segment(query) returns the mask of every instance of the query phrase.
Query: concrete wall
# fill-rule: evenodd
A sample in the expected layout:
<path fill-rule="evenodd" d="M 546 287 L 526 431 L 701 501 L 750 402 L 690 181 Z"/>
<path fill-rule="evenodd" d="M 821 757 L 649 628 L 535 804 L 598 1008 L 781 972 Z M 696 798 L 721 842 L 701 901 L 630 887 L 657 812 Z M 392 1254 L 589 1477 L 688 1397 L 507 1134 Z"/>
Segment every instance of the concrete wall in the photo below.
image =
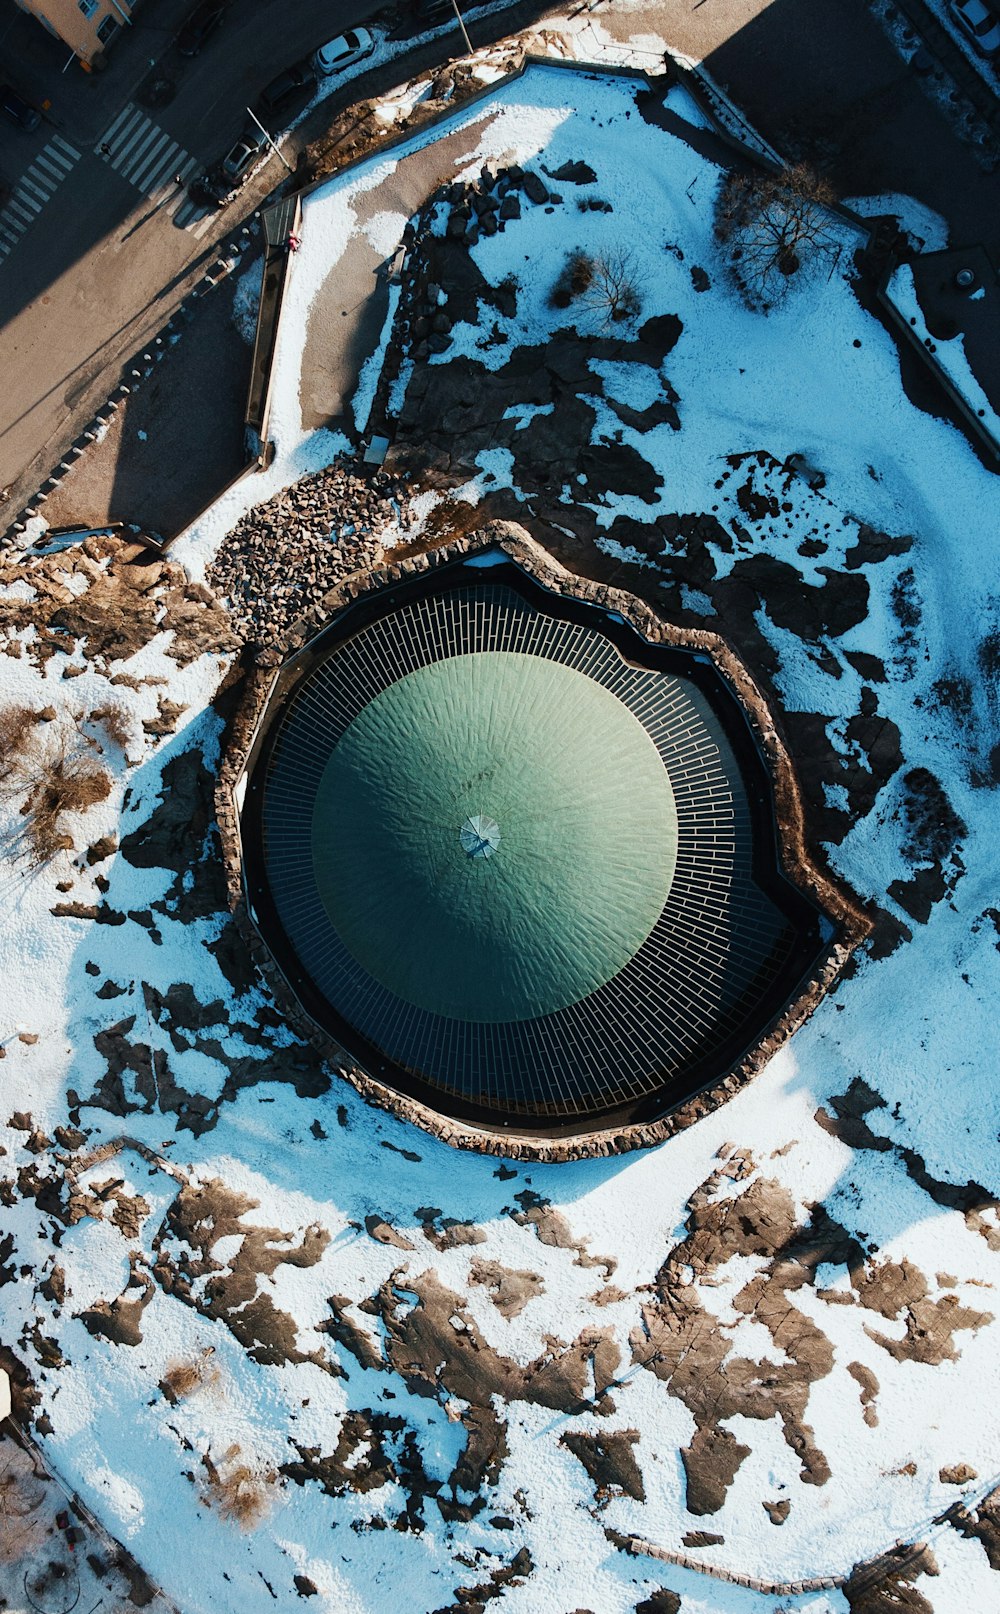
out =
<path fill-rule="evenodd" d="M 102 65 L 105 52 L 123 26 L 128 26 L 133 7 L 129 0 L 83 0 L 83 8 L 78 0 L 16 0 L 17 4 L 70 47 L 86 70 Z"/>

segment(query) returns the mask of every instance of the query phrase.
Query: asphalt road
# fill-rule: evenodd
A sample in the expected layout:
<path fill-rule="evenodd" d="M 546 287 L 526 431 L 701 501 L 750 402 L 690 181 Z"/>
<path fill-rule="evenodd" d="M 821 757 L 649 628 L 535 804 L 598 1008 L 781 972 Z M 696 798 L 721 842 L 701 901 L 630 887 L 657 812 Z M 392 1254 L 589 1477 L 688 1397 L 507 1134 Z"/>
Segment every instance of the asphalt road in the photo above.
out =
<path fill-rule="evenodd" d="M 388 26 L 393 8 L 356 0 L 233 0 L 222 26 L 196 59 L 182 58 L 171 43 L 194 0 L 148 0 L 110 55 L 107 72 L 89 75 L 67 59 L 66 48 L 7 0 L 0 0 L 0 73 L 46 112 L 41 129 L 30 136 L 4 122 L 0 130 L 0 176 L 29 194 L 30 225 L 0 261 L 0 528 L 11 521 L 116 384 L 123 365 L 148 343 L 239 225 L 285 176 L 280 160 L 273 155 L 224 211 L 198 214 L 173 183 L 174 172 L 186 178 L 224 155 L 247 121 L 246 110 L 273 76 L 343 30 L 376 15 Z M 374 70 L 369 83 L 385 89 L 414 71 L 462 50 L 457 28 L 413 55 Z M 469 25 L 477 44 L 543 13 L 544 3 L 507 1 Z M 324 110 L 319 108 L 282 148 L 290 161 L 323 124 Z M 153 110 L 145 103 L 150 83 L 167 79 L 171 97 Z M 323 105 L 331 110 L 363 93 L 355 78 Z"/>
<path fill-rule="evenodd" d="M 23 501 L 103 398 L 120 365 L 154 334 L 239 220 L 278 182 L 283 169 L 273 156 L 234 204 L 218 214 L 196 213 L 172 173 L 190 173 L 222 156 L 245 122 L 245 107 L 276 72 L 373 10 L 355 0 L 257 1 L 233 6 L 222 28 L 198 57 L 186 61 L 170 45 L 189 0 L 163 0 L 139 14 L 137 26 L 120 44 L 105 75 L 87 75 L 74 65 L 63 75 L 64 49 L 20 13 L 0 37 L 0 63 L 36 102 L 51 101 L 41 129 L 31 136 L 6 124 L 0 137 L 0 170 L 8 181 L 26 180 L 41 211 L 0 262 L 0 370 L 5 381 L 0 406 L 0 486 L 12 484 L 8 507 Z M 165 106 L 152 110 L 142 106 L 137 91 L 157 59 L 156 73 L 175 82 L 177 91 Z M 110 160 L 94 149 L 107 137 L 114 150 Z"/>

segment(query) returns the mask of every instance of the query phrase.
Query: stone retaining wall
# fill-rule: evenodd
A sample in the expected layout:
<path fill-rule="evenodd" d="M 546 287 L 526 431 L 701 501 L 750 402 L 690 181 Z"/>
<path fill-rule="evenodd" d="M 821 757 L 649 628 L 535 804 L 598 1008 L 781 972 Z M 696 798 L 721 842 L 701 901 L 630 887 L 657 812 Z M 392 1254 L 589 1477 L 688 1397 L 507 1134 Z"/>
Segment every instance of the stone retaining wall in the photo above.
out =
<path fill-rule="evenodd" d="M 515 522 L 490 522 L 480 530 L 413 557 L 348 577 L 248 665 L 246 690 L 234 721 L 217 784 L 216 805 L 230 906 L 249 951 L 290 1023 L 307 1037 L 364 1098 L 455 1146 L 515 1159 L 550 1161 L 606 1156 L 658 1144 L 708 1114 L 752 1081 L 795 1030 L 805 1022 L 872 926 L 857 902 L 814 864 L 806 844 L 802 799 L 792 765 L 761 693 L 740 660 L 717 633 L 670 625 L 633 594 L 570 574 Z M 649 641 L 708 655 L 748 713 L 772 772 L 782 865 L 787 877 L 834 921 L 839 932 L 809 982 L 736 1067 L 659 1119 L 558 1139 L 486 1129 L 448 1117 L 374 1079 L 308 1015 L 250 916 L 245 892 L 241 832 L 234 794 L 245 771 L 282 664 L 314 638 L 347 603 L 381 588 L 487 548 L 500 548 L 551 592 L 577 598 L 619 614 Z"/>

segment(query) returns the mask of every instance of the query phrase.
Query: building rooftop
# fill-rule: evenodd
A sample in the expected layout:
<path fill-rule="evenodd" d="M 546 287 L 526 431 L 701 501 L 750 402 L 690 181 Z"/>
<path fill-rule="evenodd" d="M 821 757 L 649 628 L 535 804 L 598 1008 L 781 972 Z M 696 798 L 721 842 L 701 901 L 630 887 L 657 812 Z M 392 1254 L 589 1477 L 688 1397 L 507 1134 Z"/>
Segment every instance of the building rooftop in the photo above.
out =
<path fill-rule="evenodd" d="M 593 1127 L 615 1115 L 654 1113 L 688 1095 L 744 1052 L 817 956 L 818 916 L 776 872 L 766 772 L 746 733 L 738 705 L 703 659 L 651 646 L 610 613 L 550 595 L 498 551 L 494 567 L 454 563 L 404 590 L 383 588 L 359 623 L 349 606 L 290 664 L 268 708 L 245 829 L 253 904 L 263 932 L 310 1011 L 378 1078 L 440 1109 L 496 1125 Z"/>

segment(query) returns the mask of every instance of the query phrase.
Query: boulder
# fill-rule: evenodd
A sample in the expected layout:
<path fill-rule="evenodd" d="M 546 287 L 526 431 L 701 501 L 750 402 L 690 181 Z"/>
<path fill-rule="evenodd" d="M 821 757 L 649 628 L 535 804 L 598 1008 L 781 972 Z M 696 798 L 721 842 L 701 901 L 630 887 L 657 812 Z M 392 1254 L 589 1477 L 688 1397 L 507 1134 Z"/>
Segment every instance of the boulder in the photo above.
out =
<path fill-rule="evenodd" d="M 529 169 L 524 173 L 522 187 L 529 200 L 539 206 L 549 201 L 549 191 L 539 176 Z"/>
<path fill-rule="evenodd" d="M 594 170 L 586 163 L 582 161 L 567 161 L 556 170 L 550 171 L 551 177 L 557 181 L 579 185 L 592 183 L 596 182 L 597 176 Z"/>

